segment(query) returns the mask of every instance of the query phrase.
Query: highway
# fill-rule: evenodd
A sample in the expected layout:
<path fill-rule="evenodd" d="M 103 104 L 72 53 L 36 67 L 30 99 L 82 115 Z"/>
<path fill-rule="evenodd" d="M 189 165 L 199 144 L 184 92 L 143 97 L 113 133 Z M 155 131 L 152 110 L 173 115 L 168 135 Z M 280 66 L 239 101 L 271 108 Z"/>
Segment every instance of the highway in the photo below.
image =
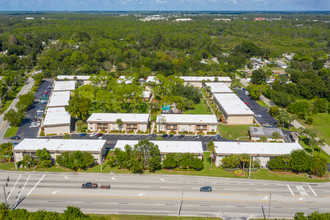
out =
<path fill-rule="evenodd" d="M 17 208 L 25 208 L 30 211 L 45 210 L 61 212 L 68 206 L 80 207 L 86 213 L 119 214 L 136 214 L 184 216 L 194 216 L 232 218 L 268 217 L 270 203 L 270 217 L 292 217 L 297 212 L 303 212 L 308 213 L 316 211 L 323 212 L 330 212 L 330 183 L 306 183 L 237 179 L 193 176 L 167 175 L 102 174 L 82 173 L 10 172 L 2 171 L 0 175 L 1 185 L 9 184 L 5 188 L 9 203 L 11 207 L 19 200 L 24 199 Z M 100 184 L 110 184 L 112 189 L 82 189 L 81 184 L 90 181 Z M 213 192 L 199 192 L 200 186 L 209 185 L 213 187 Z M 0 192 L 0 200 L 5 202 L 4 193 Z M 6 181 L 9 176 L 9 182 Z"/>

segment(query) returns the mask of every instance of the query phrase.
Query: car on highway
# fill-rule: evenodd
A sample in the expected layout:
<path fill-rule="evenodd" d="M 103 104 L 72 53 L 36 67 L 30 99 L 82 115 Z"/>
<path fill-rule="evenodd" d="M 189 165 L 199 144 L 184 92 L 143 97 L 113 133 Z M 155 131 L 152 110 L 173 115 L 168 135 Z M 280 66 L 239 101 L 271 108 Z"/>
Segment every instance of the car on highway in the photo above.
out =
<path fill-rule="evenodd" d="M 91 188 L 95 189 L 98 188 L 98 184 L 89 182 L 88 182 L 84 184 L 82 184 L 82 188 Z"/>
<path fill-rule="evenodd" d="M 263 116 L 259 114 L 257 114 L 253 116 L 258 117 L 259 117 L 259 118 Z"/>
<path fill-rule="evenodd" d="M 18 140 L 22 139 L 18 136 L 14 136 L 9 139 L 13 140 Z"/>
<path fill-rule="evenodd" d="M 200 188 L 200 192 L 212 192 L 212 187 L 210 186 L 204 186 Z"/>
<path fill-rule="evenodd" d="M 88 136 L 93 137 L 97 135 L 97 133 L 92 133 Z"/>
<path fill-rule="evenodd" d="M 220 137 L 219 133 L 218 135 L 217 133 L 214 137 L 215 140 L 219 139 Z"/>
<path fill-rule="evenodd" d="M 78 135 L 81 137 L 83 137 L 87 135 L 87 133 L 82 133 Z"/>
<path fill-rule="evenodd" d="M 175 135 L 172 134 L 169 134 L 168 137 L 171 138 Z"/>
<path fill-rule="evenodd" d="M 186 136 L 182 134 L 182 135 L 179 136 L 179 139 L 181 139 L 185 137 Z"/>
<path fill-rule="evenodd" d="M 169 135 L 165 134 L 162 134 L 161 137 L 163 138 L 165 138 Z"/>

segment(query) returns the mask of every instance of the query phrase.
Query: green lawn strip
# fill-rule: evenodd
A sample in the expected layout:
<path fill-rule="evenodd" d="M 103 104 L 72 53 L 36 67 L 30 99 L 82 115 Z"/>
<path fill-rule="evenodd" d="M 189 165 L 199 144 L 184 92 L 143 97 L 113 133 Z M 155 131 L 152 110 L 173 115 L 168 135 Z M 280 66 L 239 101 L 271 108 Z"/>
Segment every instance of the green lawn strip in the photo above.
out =
<path fill-rule="evenodd" d="M 256 101 L 260 106 L 268 108 L 269 107 L 266 103 L 261 100 L 258 100 Z"/>
<path fill-rule="evenodd" d="M 176 216 L 161 216 L 143 215 L 110 215 L 92 214 L 87 214 L 90 216 L 94 219 L 110 220 L 175 220 L 179 218 Z M 180 216 L 180 219 L 184 219 L 201 220 L 205 220 L 205 217 L 184 217 Z M 207 219 L 212 220 L 218 220 L 221 218 L 215 217 L 207 217 Z"/>
<path fill-rule="evenodd" d="M 327 144 L 330 145 L 330 114 L 328 113 L 317 113 L 319 114 L 312 115 L 313 120 L 313 124 L 311 125 L 302 124 L 306 127 L 310 129 L 314 129 L 316 132 L 318 137 L 320 138 L 324 138 Z"/>
<path fill-rule="evenodd" d="M 2 109 L 2 112 L 5 112 L 11 104 L 12 103 L 14 99 L 10 99 L 12 100 L 7 100 L 4 105 Z"/>
<path fill-rule="evenodd" d="M 190 110 L 184 112 L 184 114 L 212 114 L 212 113 L 207 104 L 204 100 L 194 106 L 194 108 Z"/>
<path fill-rule="evenodd" d="M 317 154 L 318 154 L 328 160 L 327 161 L 329 164 L 330 162 L 330 157 L 326 152 L 321 149 L 317 147 L 315 148 L 314 149 L 314 153 Z M 306 144 L 305 145 L 304 139 L 307 137 L 303 137 L 301 141 L 299 141 L 300 145 L 305 149 L 305 151 L 311 155 L 312 155 L 312 148 Z"/>
<path fill-rule="evenodd" d="M 227 139 L 237 140 L 238 137 L 240 137 L 239 140 L 243 140 L 247 141 L 250 139 L 246 136 L 250 136 L 248 132 L 251 125 L 219 125 L 218 127 L 221 136 Z"/>
<path fill-rule="evenodd" d="M 4 135 L 5 138 L 9 138 L 15 136 L 17 132 L 19 127 L 12 126 L 8 127 L 8 128 Z"/>

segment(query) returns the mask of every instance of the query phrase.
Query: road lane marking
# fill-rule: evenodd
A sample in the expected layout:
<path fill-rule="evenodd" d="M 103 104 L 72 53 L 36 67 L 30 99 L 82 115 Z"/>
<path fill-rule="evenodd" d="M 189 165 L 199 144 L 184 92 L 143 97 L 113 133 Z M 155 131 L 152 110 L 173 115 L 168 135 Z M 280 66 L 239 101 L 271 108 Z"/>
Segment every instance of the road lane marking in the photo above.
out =
<path fill-rule="evenodd" d="M 144 195 L 145 194 L 147 193 L 141 193 L 137 195 L 141 196 L 140 197 Z"/>
<path fill-rule="evenodd" d="M 113 180 L 116 180 L 116 178 L 114 177 L 110 178 Z"/>
<path fill-rule="evenodd" d="M 177 201 L 179 199 L 177 198 L 150 197 L 141 197 L 115 196 L 92 196 L 72 195 L 63 195 L 37 194 L 31 194 L 30 197 L 54 197 L 75 198 L 102 198 L 123 199 L 138 199 L 159 200 L 173 200 Z M 181 200 L 190 201 L 209 201 L 230 202 L 258 202 L 262 203 L 266 201 L 262 200 L 247 200 L 227 199 L 217 199 L 197 198 L 184 198 Z M 272 200 L 272 203 L 298 203 L 319 204 L 323 204 L 328 202 L 321 202 L 301 201 L 284 201 Z"/>
<path fill-rule="evenodd" d="M 310 185 L 308 185 L 310 189 L 313 193 L 316 197 L 317 195 Z"/>
<path fill-rule="evenodd" d="M 299 191 L 302 196 L 308 196 L 307 192 L 305 190 L 302 185 L 298 185 L 300 186 L 296 186 L 297 190 Z"/>
<path fill-rule="evenodd" d="M 7 121 L 4 121 L 0 129 L 0 131 L 1 131 L 6 122 Z"/>
<path fill-rule="evenodd" d="M 20 174 L 17 180 L 11 190 L 7 198 L 8 201 L 10 197 L 10 196 L 12 193 L 15 187 L 19 180 L 22 175 L 23 174 Z"/>
<path fill-rule="evenodd" d="M 287 185 L 288 188 L 291 194 L 294 196 L 294 194 L 289 185 Z"/>
<path fill-rule="evenodd" d="M 166 182 L 166 180 L 162 178 L 160 178 L 161 181 Z"/>
<path fill-rule="evenodd" d="M 57 192 L 61 192 L 59 191 L 55 191 L 53 192 L 52 193 L 52 194 L 56 194 Z"/>
<path fill-rule="evenodd" d="M 20 192 L 19 196 L 17 198 L 16 204 L 18 202 L 23 191 L 31 175 L 30 173 L 23 187 Z"/>
<path fill-rule="evenodd" d="M 36 187 L 43 179 L 45 176 L 44 174 L 40 179 L 35 185 L 29 192 L 27 195 L 28 197 Z"/>

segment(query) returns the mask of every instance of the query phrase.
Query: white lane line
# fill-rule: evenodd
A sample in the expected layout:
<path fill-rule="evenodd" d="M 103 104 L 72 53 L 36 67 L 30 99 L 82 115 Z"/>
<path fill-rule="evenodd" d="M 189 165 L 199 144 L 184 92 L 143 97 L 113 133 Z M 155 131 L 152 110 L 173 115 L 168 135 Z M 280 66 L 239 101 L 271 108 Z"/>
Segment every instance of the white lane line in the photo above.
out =
<path fill-rule="evenodd" d="M 308 196 L 308 194 L 305 190 L 302 185 L 298 185 L 300 186 L 296 186 L 297 190 L 299 191 L 302 196 Z"/>
<path fill-rule="evenodd" d="M 147 193 L 141 193 L 137 195 L 141 196 L 140 197 L 144 195 L 145 194 Z"/>
<path fill-rule="evenodd" d="M 166 180 L 162 178 L 160 178 L 161 181 L 166 182 Z"/>
<path fill-rule="evenodd" d="M 17 180 L 14 185 L 10 191 L 10 192 L 7 198 L 7 202 L 9 200 L 10 196 L 15 188 L 15 187 L 19 180 L 22 175 L 23 174 L 20 174 Z"/>
<path fill-rule="evenodd" d="M 23 187 L 20 192 L 19 196 L 17 198 L 16 204 L 18 202 L 22 193 L 23 192 L 26 185 L 31 175 L 30 173 Z"/>
<path fill-rule="evenodd" d="M 113 180 L 116 180 L 116 178 L 114 177 L 110 178 Z"/>
<path fill-rule="evenodd" d="M 317 195 L 310 185 L 308 185 L 310 189 L 313 193 L 316 197 Z"/>
<path fill-rule="evenodd" d="M 289 185 L 287 185 L 288 188 L 291 194 L 294 196 L 294 194 Z"/>
<path fill-rule="evenodd" d="M 40 179 L 35 185 L 29 192 L 27 195 L 28 197 L 36 187 L 43 179 L 45 176 L 44 174 Z"/>

